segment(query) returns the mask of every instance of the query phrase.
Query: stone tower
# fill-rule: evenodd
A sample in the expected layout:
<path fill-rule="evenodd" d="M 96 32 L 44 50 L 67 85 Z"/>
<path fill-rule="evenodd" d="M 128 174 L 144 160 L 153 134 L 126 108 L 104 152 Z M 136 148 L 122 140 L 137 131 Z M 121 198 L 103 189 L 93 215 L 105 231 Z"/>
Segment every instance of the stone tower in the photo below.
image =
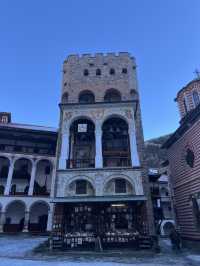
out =
<path fill-rule="evenodd" d="M 60 121 L 57 154 L 58 161 L 57 166 L 54 225 L 53 231 L 54 246 L 58 245 L 74 247 L 73 243 L 68 238 L 68 234 L 79 233 L 92 234 L 101 236 L 102 245 L 105 246 L 108 241 L 106 237 L 109 232 L 113 234 L 121 234 L 122 239 L 126 233 L 132 235 L 139 234 L 141 238 L 153 234 L 152 210 L 148 190 L 149 190 L 143 155 L 143 138 L 135 60 L 129 53 L 110 54 L 97 54 L 93 56 L 89 54 L 68 56 L 63 65 L 62 93 L 60 107 Z M 64 235 L 65 240 L 58 240 L 60 235 Z M 83 221 L 77 224 L 82 218 Z"/>

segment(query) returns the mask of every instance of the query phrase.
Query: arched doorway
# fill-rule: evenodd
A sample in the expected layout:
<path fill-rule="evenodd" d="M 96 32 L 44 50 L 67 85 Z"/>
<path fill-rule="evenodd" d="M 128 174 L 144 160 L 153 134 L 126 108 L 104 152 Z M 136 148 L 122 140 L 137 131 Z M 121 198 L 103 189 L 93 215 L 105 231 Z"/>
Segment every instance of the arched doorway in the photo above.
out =
<path fill-rule="evenodd" d="M 29 229 L 30 232 L 46 232 L 47 228 L 48 215 L 49 207 L 47 203 L 42 201 L 38 201 L 33 204 L 30 209 Z"/>
<path fill-rule="evenodd" d="M 9 192 L 13 195 L 27 195 L 28 193 L 29 184 L 30 180 L 32 167 L 32 163 L 29 159 L 23 158 L 21 158 L 16 161 L 14 165 L 14 170 L 12 180 L 11 191 Z"/>
<path fill-rule="evenodd" d="M 25 215 L 25 204 L 21 201 L 13 201 L 7 206 L 5 214 L 5 218 L 6 218 L 4 226 L 4 232 L 19 232 L 23 231 Z"/>
<path fill-rule="evenodd" d="M 123 167 L 131 166 L 130 144 L 129 141 L 128 125 L 126 121 L 118 117 L 112 117 L 104 122 L 102 129 L 103 133 L 102 140 L 103 164 L 104 167 Z"/>
<path fill-rule="evenodd" d="M 83 118 L 84 119 L 79 119 L 73 122 L 70 128 L 70 149 L 69 156 L 70 160 L 68 162 L 68 168 L 90 168 L 95 166 L 95 127 L 93 122 L 87 119 Z"/>
<path fill-rule="evenodd" d="M 50 194 L 52 175 L 52 164 L 50 161 L 46 160 L 42 160 L 37 163 L 37 165 L 36 174 L 34 186 L 34 190 L 33 194 L 36 195 L 40 195 L 47 196 Z"/>
<path fill-rule="evenodd" d="M 7 180 L 9 169 L 9 167 L 10 163 L 8 158 L 4 157 L 0 157 L 0 195 L 3 195 L 4 193 L 5 188 L 6 186 Z"/>

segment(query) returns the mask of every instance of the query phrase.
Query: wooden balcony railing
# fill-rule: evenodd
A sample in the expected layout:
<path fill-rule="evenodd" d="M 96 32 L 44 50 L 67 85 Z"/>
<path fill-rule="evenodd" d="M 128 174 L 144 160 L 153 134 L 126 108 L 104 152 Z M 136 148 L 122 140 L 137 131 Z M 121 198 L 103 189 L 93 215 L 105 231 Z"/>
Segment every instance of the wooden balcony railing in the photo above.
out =
<path fill-rule="evenodd" d="M 120 156 L 116 157 L 104 156 L 103 159 L 103 167 L 127 167 L 131 166 L 131 162 L 130 157 L 118 157 Z"/>
<path fill-rule="evenodd" d="M 68 169 L 79 168 L 95 168 L 95 159 L 69 159 L 71 160 L 67 160 L 67 167 Z"/>

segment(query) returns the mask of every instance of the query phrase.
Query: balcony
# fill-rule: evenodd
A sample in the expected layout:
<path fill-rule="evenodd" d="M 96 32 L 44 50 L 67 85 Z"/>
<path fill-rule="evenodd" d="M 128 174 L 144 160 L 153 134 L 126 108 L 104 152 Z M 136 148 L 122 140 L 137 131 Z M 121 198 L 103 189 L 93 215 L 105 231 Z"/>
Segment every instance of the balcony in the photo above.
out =
<path fill-rule="evenodd" d="M 121 157 L 117 156 L 117 157 L 104 156 L 103 159 L 103 166 L 106 167 L 130 167 L 131 165 L 131 161 L 129 157 Z"/>
<path fill-rule="evenodd" d="M 67 160 L 67 163 L 66 168 L 69 169 L 85 168 L 95 168 L 95 159 L 69 159 L 71 160 Z"/>

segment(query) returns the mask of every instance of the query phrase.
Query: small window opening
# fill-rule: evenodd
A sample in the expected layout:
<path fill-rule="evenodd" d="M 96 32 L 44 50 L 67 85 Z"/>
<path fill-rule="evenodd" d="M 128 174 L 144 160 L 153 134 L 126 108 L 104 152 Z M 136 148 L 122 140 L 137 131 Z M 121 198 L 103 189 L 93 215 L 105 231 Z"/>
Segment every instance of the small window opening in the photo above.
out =
<path fill-rule="evenodd" d="M 122 71 L 123 74 L 127 74 L 127 68 L 123 68 Z"/>
<path fill-rule="evenodd" d="M 115 69 L 111 68 L 110 71 L 110 75 L 115 75 Z"/>
<path fill-rule="evenodd" d="M 85 69 L 84 72 L 84 76 L 88 76 L 89 74 L 89 73 L 88 69 Z"/>
<path fill-rule="evenodd" d="M 101 70 L 99 69 L 96 70 L 96 75 L 99 76 L 101 75 Z"/>

